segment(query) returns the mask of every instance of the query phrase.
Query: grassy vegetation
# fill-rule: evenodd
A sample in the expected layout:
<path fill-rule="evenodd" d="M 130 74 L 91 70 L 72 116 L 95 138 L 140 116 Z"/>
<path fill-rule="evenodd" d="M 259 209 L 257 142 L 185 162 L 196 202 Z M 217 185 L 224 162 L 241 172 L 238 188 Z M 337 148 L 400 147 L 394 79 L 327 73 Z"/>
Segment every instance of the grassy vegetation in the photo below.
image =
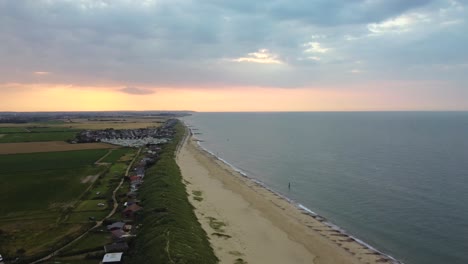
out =
<path fill-rule="evenodd" d="M 67 127 L 56 126 L 52 127 L 45 127 L 36 126 L 32 127 L 27 127 L 27 131 L 28 130 L 31 132 L 77 132 L 81 130 L 75 129 L 71 129 Z"/>
<path fill-rule="evenodd" d="M 206 234 L 200 225 L 193 211 L 193 206 L 189 203 L 185 187 L 182 181 L 180 170 L 175 161 L 175 151 L 178 143 L 183 137 L 184 129 L 182 125 L 178 124 L 175 139 L 164 147 L 163 153 L 156 165 L 147 170 L 145 181 L 140 194 L 144 210 L 142 217 L 142 227 L 136 238 L 136 244 L 129 263 L 217 263 L 218 261 L 208 241 Z"/>
<path fill-rule="evenodd" d="M 68 215 L 81 195 L 92 183 L 82 183 L 82 179 L 89 175 L 95 175 L 101 173 L 108 168 L 94 166 L 94 162 L 104 155 L 108 150 L 82 150 L 75 151 L 39 153 L 0 155 L 0 201 L 5 201 L 0 208 L 0 252 L 5 256 L 19 256 L 26 261 L 31 256 L 44 254 L 50 250 L 64 244 L 83 232 L 91 224 L 87 218 L 86 212 L 81 212 L 79 216 Z M 92 203 L 81 208 L 88 210 L 95 210 Z M 90 212 L 96 215 L 101 211 Z M 93 201 L 96 206 L 98 201 Z"/>
<path fill-rule="evenodd" d="M 0 138 L 0 143 L 7 143 L 26 142 L 30 142 L 53 141 L 64 141 L 75 138 L 77 132 L 69 131 L 64 132 L 45 132 L 37 133 L 33 132 L 25 133 L 10 133 L 6 134 Z"/>
<path fill-rule="evenodd" d="M 131 148 L 119 148 L 121 149 L 116 149 L 111 151 L 111 153 L 102 160 L 101 161 L 101 162 L 108 163 L 116 163 L 114 162 L 120 161 L 120 159 L 128 154 L 131 154 L 135 152 L 135 150 Z"/>
<path fill-rule="evenodd" d="M 237 258 L 234 263 L 235 264 L 248 264 L 246 261 L 241 258 Z"/>
<path fill-rule="evenodd" d="M 96 220 L 104 218 L 108 213 L 107 211 L 89 211 L 87 212 L 73 212 L 69 214 L 65 220 L 66 223 L 76 223 L 74 224 L 81 223 L 88 223 L 92 222 L 88 219 L 91 217 L 95 218 Z"/>
<path fill-rule="evenodd" d="M 202 201 L 203 199 L 202 195 L 202 191 L 194 191 L 196 190 L 192 191 L 193 197 L 194 195 L 193 199 L 197 201 Z"/>
<path fill-rule="evenodd" d="M 112 243 L 111 235 L 107 232 L 90 232 L 84 237 L 75 243 L 74 243 L 64 250 L 65 251 L 60 252 L 60 255 L 65 256 L 69 256 L 79 254 L 84 252 L 88 252 L 98 250 L 102 250 L 104 245 Z"/>
<path fill-rule="evenodd" d="M 63 125 L 65 127 L 75 129 L 99 130 L 104 129 L 110 128 L 117 129 L 135 129 L 139 128 L 158 127 L 162 124 L 160 123 L 153 122 L 143 121 L 138 120 L 134 122 L 95 122 L 91 121 L 89 122 L 85 121 L 77 123 L 67 123 Z"/>
<path fill-rule="evenodd" d="M 42 210 L 50 208 L 57 208 L 74 199 L 87 188 L 88 184 L 82 184 L 81 179 L 85 176 L 98 174 L 103 168 L 92 167 L 93 163 L 108 151 L 106 150 L 85 150 L 81 151 L 76 151 L 22 154 L 0 155 L 0 182 L 0 201 L 9 201 L 0 207 L 0 216 L 4 216 L 18 211 L 29 210 Z"/>
<path fill-rule="evenodd" d="M 0 222 L 2 230 L 2 234 L 0 237 L 0 249 L 3 256 L 19 256 L 24 260 L 19 263 L 29 263 L 28 258 L 35 255 L 42 255 L 53 248 L 57 248 L 71 240 L 89 227 L 88 225 L 78 224 L 56 224 L 55 221 L 51 221 L 46 219 L 36 220 L 18 220 L 10 223 Z"/>
<path fill-rule="evenodd" d="M 24 128 L 20 127 L 0 127 L 0 134 L 13 133 L 18 133 L 27 132 Z"/>
<path fill-rule="evenodd" d="M 84 198 L 90 200 L 97 200 L 105 198 L 110 199 L 113 191 L 120 181 L 124 174 L 128 165 L 124 163 L 117 163 L 108 168 L 106 173 L 101 176 L 95 183 L 93 187 L 87 194 Z"/>
<path fill-rule="evenodd" d="M 224 222 L 220 221 L 213 217 L 205 217 L 209 220 L 209 224 L 212 229 L 218 232 L 224 232 L 224 227 L 227 225 Z"/>
<path fill-rule="evenodd" d="M 95 264 L 99 262 L 99 260 L 93 259 L 86 259 L 75 257 L 70 257 L 62 258 L 56 257 L 52 260 L 44 262 L 44 264 L 59 264 L 57 263 L 64 264 Z"/>
<path fill-rule="evenodd" d="M 107 201 L 105 200 L 99 200 L 95 199 L 97 200 L 85 200 L 80 202 L 74 211 L 78 212 L 83 211 L 102 211 L 107 209 Z M 99 204 L 104 204 L 101 206 L 97 205 Z"/>
<path fill-rule="evenodd" d="M 0 174 L 20 172 L 28 172 L 40 170 L 69 169 L 91 165 L 109 151 L 105 149 L 97 149 L 95 150 L 84 150 L 74 151 L 58 152 L 36 153 L 0 155 L 0 165 L 1 169 Z"/>

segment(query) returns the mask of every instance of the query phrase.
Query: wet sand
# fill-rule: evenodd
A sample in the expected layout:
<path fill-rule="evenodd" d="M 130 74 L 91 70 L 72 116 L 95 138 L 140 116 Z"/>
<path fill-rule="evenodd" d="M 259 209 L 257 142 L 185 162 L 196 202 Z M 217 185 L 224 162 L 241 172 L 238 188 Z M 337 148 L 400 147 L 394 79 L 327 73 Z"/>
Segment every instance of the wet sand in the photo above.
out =
<path fill-rule="evenodd" d="M 195 208 L 195 212 L 202 226 L 209 236 L 212 246 L 221 263 L 269 263 L 338 263 L 391 263 L 392 260 L 358 243 L 352 238 L 326 225 L 321 217 L 311 215 L 292 204 L 283 198 L 240 174 L 227 165 L 199 147 L 193 138 L 186 138 L 185 142 L 180 149 L 177 156 L 177 162 L 181 170 L 190 200 Z"/>

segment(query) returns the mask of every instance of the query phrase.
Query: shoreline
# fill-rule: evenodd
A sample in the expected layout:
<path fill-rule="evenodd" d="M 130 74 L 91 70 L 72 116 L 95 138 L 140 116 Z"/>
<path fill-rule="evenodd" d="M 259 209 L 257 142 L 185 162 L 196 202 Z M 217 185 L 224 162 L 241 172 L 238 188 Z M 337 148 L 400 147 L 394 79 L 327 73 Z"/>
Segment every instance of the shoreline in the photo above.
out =
<path fill-rule="evenodd" d="M 283 194 L 275 191 L 262 182 L 256 179 L 249 177 L 248 174 L 241 170 L 222 158 L 217 156 L 212 152 L 204 147 L 200 144 L 201 140 L 195 139 L 192 132 L 191 139 L 196 142 L 199 149 L 204 152 L 212 158 L 220 161 L 237 173 L 263 188 L 270 192 L 274 195 L 276 195 L 288 202 L 298 210 L 302 211 L 307 214 L 311 217 L 321 222 L 327 226 L 348 237 L 352 239 L 357 243 L 376 253 L 380 254 L 383 258 L 388 258 L 388 261 L 382 263 L 405 264 L 392 256 L 383 252 L 368 244 L 362 240 L 350 234 L 344 229 L 339 226 L 334 224 L 326 218 L 313 211 L 300 203 L 294 200 L 289 198 Z"/>
<path fill-rule="evenodd" d="M 204 185 L 211 181 L 220 181 L 223 189 L 241 196 L 248 204 L 249 208 L 253 210 L 264 218 L 271 222 L 272 227 L 268 227 L 286 236 L 286 240 L 280 242 L 297 247 L 303 247 L 307 252 L 302 252 L 304 261 L 288 262 L 293 263 L 402 263 L 391 257 L 381 252 L 362 241 L 344 232 L 345 231 L 304 206 L 272 190 L 259 181 L 248 177 L 246 173 L 225 161 L 200 145 L 199 141 L 194 138 L 191 130 L 186 137 L 181 148 L 185 155 L 191 155 L 194 160 L 205 167 L 205 175 L 197 175 L 204 178 Z M 204 201 L 195 201 L 192 196 L 191 200 L 198 218 L 211 240 L 215 251 L 222 263 L 227 263 L 223 259 L 233 260 L 228 256 L 223 256 L 216 247 L 222 242 L 210 235 L 210 226 L 206 222 L 204 218 L 207 208 L 203 208 Z M 191 186 L 191 183 L 187 183 L 187 190 L 190 197 L 193 190 L 198 188 L 203 193 L 210 192 L 209 187 L 201 185 Z M 184 180 L 189 181 L 187 166 L 183 164 L 178 154 L 177 158 Z M 252 221 L 248 217 L 240 215 L 233 219 L 226 218 L 228 222 Z M 245 254 L 245 258 L 252 261 L 248 263 L 264 263 L 257 259 Z M 238 240 L 246 239 L 241 232 L 240 237 L 232 237 Z M 215 199 L 223 199 L 219 192 L 217 198 L 214 194 Z M 223 211 L 229 210 L 224 208 Z"/>

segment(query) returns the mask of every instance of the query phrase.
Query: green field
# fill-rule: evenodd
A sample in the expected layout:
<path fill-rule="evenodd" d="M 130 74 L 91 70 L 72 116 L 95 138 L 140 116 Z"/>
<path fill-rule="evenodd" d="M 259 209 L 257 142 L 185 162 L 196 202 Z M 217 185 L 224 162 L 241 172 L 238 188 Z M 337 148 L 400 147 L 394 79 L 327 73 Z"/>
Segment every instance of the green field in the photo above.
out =
<path fill-rule="evenodd" d="M 0 201 L 9 201 L 0 208 L 0 215 L 6 215 L 17 211 L 30 210 L 40 210 L 57 207 L 71 201 L 87 188 L 89 184 L 82 184 L 81 179 L 86 176 L 98 174 L 103 168 L 93 166 L 94 162 L 106 153 L 108 150 L 84 150 L 78 151 L 38 153 L 5 155 L 0 155 L 0 180 L 2 183 L 0 186 Z"/>
<path fill-rule="evenodd" d="M 29 263 L 68 243 L 88 230 L 108 215 L 113 207 L 112 193 L 122 180 L 125 184 L 117 192 L 118 209 L 111 219 L 118 220 L 122 217 L 120 213 L 129 191 L 129 183 L 123 177 L 137 150 L 129 148 L 109 149 L 0 155 L 0 201 L 5 201 L 0 210 L 0 253 L 5 257 L 21 257 L 19 263 Z M 211 248 L 206 234 L 201 227 L 188 200 L 187 194 L 174 158 L 174 151 L 184 132 L 183 128 L 179 123 L 176 139 L 164 148 L 164 154 L 156 165 L 149 169 L 139 197 L 145 210 L 136 218 L 137 224 L 142 224 L 136 240 L 130 240 L 128 245 L 135 245 L 134 250 L 126 253 L 124 263 L 201 263 L 217 263 L 217 259 Z M 50 263 L 98 263 L 103 254 L 103 245 L 113 242 L 104 225 L 92 231 L 60 252 Z M 63 124 L 63 128 L 52 127 L 55 125 L 34 123 L 20 127 L 0 127 L 0 142 L 59 141 L 73 138 L 77 132 L 69 128 L 69 124 Z M 87 252 L 97 258 L 85 259 Z"/>
<path fill-rule="evenodd" d="M 128 154 L 131 155 L 129 154 L 135 153 L 135 150 L 130 148 L 119 148 L 121 149 L 116 149 L 112 150 L 110 154 L 104 158 L 101 162 L 108 163 L 114 163 L 118 161 L 123 157 Z"/>
<path fill-rule="evenodd" d="M 103 231 L 105 232 L 91 232 L 84 237 L 80 240 L 68 247 L 62 252 L 59 254 L 62 256 L 69 256 L 79 254 L 83 252 L 90 251 L 103 250 L 104 245 L 112 243 L 111 236 L 109 232 Z"/>
<path fill-rule="evenodd" d="M 76 129 L 71 129 L 68 127 L 59 126 L 55 126 L 33 125 L 29 124 L 29 126 L 5 127 L 0 127 L 0 134 L 4 134 L 0 139 L 0 143 L 32 142 L 43 141 L 65 141 L 71 139 L 73 139 L 80 130 Z"/>
<path fill-rule="evenodd" d="M 18 133 L 27 132 L 24 128 L 20 127 L 0 127 L 0 134 L 13 133 Z"/>
<path fill-rule="evenodd" d="M 97 199 L 93 200 L 85 200 L 79 203 L 75 209 L 74 211 L 76 212 L 89 211 L 103 211 L 107 209 L 108 208 L 107 201 L 102 199 Z M 104 204 L 104 206 L 98 206 L 98 204 Z"/>
<path fill-rule="evenodd" d="M 31 132 L 78 132 L 79 130 L 67 128 L 68 127 L 28 127 L 27 129 Z"/>
<path fill-rule="evenodd" d="M 88 223 L 90 222 L 89 217 L 93 217 L 96 219 L 101 219 L 105 217 L 108 213 L 107 211 L 90 211 L 86 212 L 73 212 L 69 214 L 65 220 L 66 223 Z"/>
<path fill-rule="evenodd" d="M 4 256 L 21 255 L 26 259 L 31 256 L 44 253 L 65 243 L 78 235 L 88 228 L 91 223 L 85 220 L 89 217 L 79 212 L 71 216 L 71 209 L 75 207 L 81 196 L 85 194 L 85 190 L 92 185 L 92 181 L 82 182 L 90 175 L 98 175 L 109 169 L 105 166 L 97 166 L 93 163 L 109 151 L 107 150 L 82 150 L 74 151 L 0 155 L 0 200 L 4 202 L 0 209 L 0 251 Z M 101 209 L 94 214 L 107 214 L 106 207 L 96 208 L 98 203 L 103 201 L 95 201 L 83 205 L 82 209 L 90 210 Z M 71 218 L 81 221 L 64 221 Z"/>
<path fill-rule="evenodd" d="M 29 142 L 52 141 L 64 141 L 75 138 L 77 132 L 69 131 L 64 132 L 41 132 L 35 133 L 37 132 L 15 133 L 8 133 L 1 137 L 0 138 L 0 143 L 6 143 Z"/>

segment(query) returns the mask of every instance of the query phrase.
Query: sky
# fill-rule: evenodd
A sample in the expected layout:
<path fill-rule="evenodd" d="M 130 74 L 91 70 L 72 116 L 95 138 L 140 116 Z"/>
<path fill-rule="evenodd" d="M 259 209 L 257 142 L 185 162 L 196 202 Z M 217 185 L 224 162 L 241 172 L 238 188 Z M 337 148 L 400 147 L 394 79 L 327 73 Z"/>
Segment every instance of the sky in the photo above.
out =
<path fill-rule="evenodd" d="M 442 0 L 213 0 L 0 0 L 0 111 L 157 110 L 232 111 L 337 111 L 468 110 L 468 0 Z"/>

